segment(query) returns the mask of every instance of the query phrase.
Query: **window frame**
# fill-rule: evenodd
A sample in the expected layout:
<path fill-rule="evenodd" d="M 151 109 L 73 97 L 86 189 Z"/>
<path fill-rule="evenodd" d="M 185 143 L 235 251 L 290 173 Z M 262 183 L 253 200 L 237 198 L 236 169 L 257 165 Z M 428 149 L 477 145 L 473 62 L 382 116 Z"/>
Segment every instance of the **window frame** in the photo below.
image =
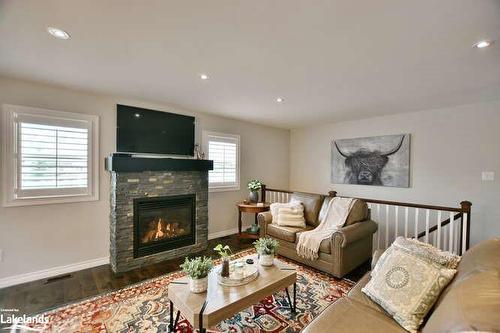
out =
<path fill-rule="evenodd" d="M 205 152 L 208 159 L 210 159 L 209 152 L 209 142 L 211 137 L 216 138 L 218 137 L 226 140 L 236 142 L 236 182 L 233 184 L 229 184 L 225 185 L 222 183 L 210 184 L 212 183 L 208 182 L 209 192 L 240 191 L 240 169 L 241 143 L 241 139 L 240 135 L 219 132 L 204 130 L 203 133 L 203 148 Z"/>
<path fill-rule="evenodd" d="M 2 158 L 3 198 L 2 202 L 4 207 L 35 205 L 91 201 L 99 200 L 99 117 L 95 115 L 52 110 L 16 105 L 5 104 L 1 107 L 3 111 L 2 142 Z M 71 126 L 70 123 L 79 124 L 79 128 L 86 128 L 88 132 L 87 174 L 88 184 L 87 188 L 45 189 L 22 191 L 19 187 L 19 158 L 18 154 L 20 141 L 18 136 L 21 119 L 27 119 L 42 124 L 64 126 Z"/>

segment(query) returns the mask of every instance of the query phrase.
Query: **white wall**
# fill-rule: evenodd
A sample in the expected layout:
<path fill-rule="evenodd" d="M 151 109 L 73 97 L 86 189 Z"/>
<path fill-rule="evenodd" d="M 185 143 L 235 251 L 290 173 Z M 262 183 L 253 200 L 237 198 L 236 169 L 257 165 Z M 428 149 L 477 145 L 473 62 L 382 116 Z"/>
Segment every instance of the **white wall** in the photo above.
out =
<path fill-rule="evenodd" d="M 197 140 L 199 141 L 203 129 L 241 135 L 241 191 L 215 192 L 209 194 L 209 234 L 219 234 L 237 227 L 237 212 L 235 204 L 247 196 L 246 183 L 249 179 L 258 178 L 275 186 L 288 188 L 289 131 L 203 114 L 197 114 L 162 105 L 112 96 L 99 95 L 13 79 L 0 78 L 0 104 L 14 104 L 74 112 L 93 114 L 100 116 L 100 200 L 92 202 L 0 208 L 0 248 L 3 252 L 3 260 L 0 264 L 0 278 L 12 276 L 90 260 L 109 257 L 109 173 L 104 170 L 104 157 L 115 151 L 116 103 L 125 104 L 173 112 L 195 115 L 197 123 Z"/>
<path fill-rule="evenodd" d="M 291 131 L 290 146 L 290 189 L 324 193 L 334 188 L 341 195 L 431 204 L 458 206 L 460 201 L 467 200 L 472 201 L 472 243 L 500 234 L 500 101 L 389 116 L 296 129 Z M 349 138 L 392 134 L 411 133 L 411 188 L 400 188 L 334 184 L 330 184 L 330 144 L 333 139 Z M 482 182 L 481 171 L 496 171 L 496 177 L 494 182 Z"/>

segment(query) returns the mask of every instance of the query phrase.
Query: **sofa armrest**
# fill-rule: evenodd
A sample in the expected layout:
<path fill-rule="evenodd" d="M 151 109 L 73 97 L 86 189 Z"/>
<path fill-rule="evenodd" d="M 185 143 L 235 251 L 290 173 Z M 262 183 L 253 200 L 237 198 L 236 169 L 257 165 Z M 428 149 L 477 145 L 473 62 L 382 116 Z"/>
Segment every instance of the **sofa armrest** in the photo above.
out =
<path fill-rule="evenodd" d="M 267 233 L 267 225 L 272 222 L 272 215 L 270 211 L 265 211 L 267 212 L 262 212 L 257 215 L 257 219 L 259 227 L 259 233 L 260 237 L 265 237 Z"/>
<path fill-rule="evenodd" d="M 339 238 L 341 241 L 341 247 L 344 248 L 350 244 L 358 240 L 371 236 L 376 232 L 378 227 L 377 223 L 371 220 L 366 220 L 368 221 L 363 221 L 344 227 L 337 231 L 333 234 L 332 238 Z"/>

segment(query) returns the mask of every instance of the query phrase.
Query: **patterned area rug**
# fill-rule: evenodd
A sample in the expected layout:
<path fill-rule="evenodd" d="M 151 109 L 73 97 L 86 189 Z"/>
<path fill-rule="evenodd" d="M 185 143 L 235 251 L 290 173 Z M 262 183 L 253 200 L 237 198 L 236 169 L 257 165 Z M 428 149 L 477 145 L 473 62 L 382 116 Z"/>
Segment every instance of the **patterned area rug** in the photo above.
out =
<path fill-rule="evenodd" d="M 185 275 L 181 272 L 174 272 L 145 282 L 45 313 L 50 322 L 42 327 L 34 327 L 48 333 L 64 333 L 68 332 L 91 333 L 118 332 L 122 333 L 139 332 L 167 332 L 169 320 L 169 304 L 167 296 L 167 286 L 171 281 Z M 208 332 L 240 332 L 244 333 L 265 332 L 299 332 L 329 305 L 347 293 L 352 287 L 354 283 L 345 279 L 337 279 L 325 274 L 279 257 L 275 260 L 280 260 L 297 269 L 297 313 L 292 316 L 284 291 L 264 299 L 260 302 L 211 328 Z M 190 333 L 194 331 L 191 325 L 181 316 L 176 332 Z M 253 254 L 255 250 L 248 250 L 239 253 L 235 256 L 242 257 Z"/>

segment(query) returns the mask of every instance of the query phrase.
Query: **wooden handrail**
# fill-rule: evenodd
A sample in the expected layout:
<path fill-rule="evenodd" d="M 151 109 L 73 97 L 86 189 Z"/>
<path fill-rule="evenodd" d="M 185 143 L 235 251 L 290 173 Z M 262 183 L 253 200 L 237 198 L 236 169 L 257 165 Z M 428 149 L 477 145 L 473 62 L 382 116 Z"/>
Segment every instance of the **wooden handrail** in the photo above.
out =
<path fill-rule="evenodd" d="M 387 205 L 407 207 L 434 210 L 448 211 L 453 212 L 470 213 L 471 203 L 468 201 L 461 201 L 461 207 L 453 207 L 430 205 L 420 204 L 403 202 L 382 200 L 356 197 L 356 199 L 359 199 L 369 203 L 382 204 Z M 267 191 L 287 193 L 293 193 L 294 191 L 285 190 L 268 188 L 264 185 L 262 187 L 263 192 Z M 337 191 L 330 191 L 328 195 L 331 196 L 337 196 Z M 308 193 L 306 192 L 300 192 L 303 193 Z"/>
<path fill-rule="evenodd" d="M 441 227 L 443 227 L 449 224 L 450 224 L 450 218 L 447 219 L 442 221 L 441 223 Z M 419 239 L 425 236 L 427 232 L 425 230 L 417 235 L 416 239 Z M 437 230 L 438 229 L 438 225 L 434 225 L 436 226 L 431 227 L 428 232 L 429 234 Z M 455 214 L 453 218 L 454 221 L 458 219 L 464 215 L 461 213 L 457 213 L 459 214 Z"/>

